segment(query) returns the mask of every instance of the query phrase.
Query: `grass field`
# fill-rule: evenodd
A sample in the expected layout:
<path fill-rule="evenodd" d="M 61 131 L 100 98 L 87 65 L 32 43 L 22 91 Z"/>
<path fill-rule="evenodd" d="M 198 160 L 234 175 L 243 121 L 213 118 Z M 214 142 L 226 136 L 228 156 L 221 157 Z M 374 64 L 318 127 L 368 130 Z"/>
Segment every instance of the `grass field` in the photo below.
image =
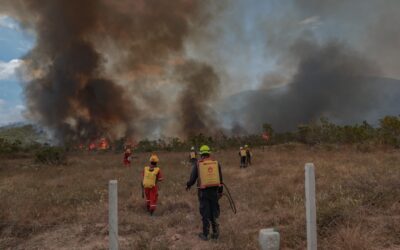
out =
<path fill-rule="evenodd" d="M 254 150 L 253 165 L 246 169 L 239 169 L 239 160 L 236 151 L 216 152 L 214 157 L 222 163 L 224 179 L 236 202 L 238 213 L 233 214 L 226 199 L 221 199 L 221 238 L 217 241 L 203 242 L 197 238 L 201 225 L 195 188 L 186 193 L 185 185 L 191 169 L 185 163 L 187 153 L 159 153 L 160 163 L 165 179 L 160 186 L 159 205 L 154 216 L 150 217 L 146 212 L 140 190 L 140 174 L 149 154 L 136 154 L 132 168 L 123 168 L 121 155 L 110 153 L 79 153 L 69 155 L 69 164 L 64 166 L 50 166 L 34 164 L 32 159 L 0 159 L 0 249 L 104 249 L 108 248 L 107 207 L 107 196 L 108 180 L 116 178 L 119 182 L 119 229 L 120 249 L 258 249 L 258 232 L 260 228 L 273 227 L 280 231 L 282 249 L 306 249 L 304 194 L 304 163 L 313 162 L 316 167 L 317 189 L 318 243 L 320 249 L 400 249 L 400 152 L 392 149 L 377 149 L 372 152 L 361 152 L 353 147 L 308 147 L 300 145 L 282 145 Z"/>

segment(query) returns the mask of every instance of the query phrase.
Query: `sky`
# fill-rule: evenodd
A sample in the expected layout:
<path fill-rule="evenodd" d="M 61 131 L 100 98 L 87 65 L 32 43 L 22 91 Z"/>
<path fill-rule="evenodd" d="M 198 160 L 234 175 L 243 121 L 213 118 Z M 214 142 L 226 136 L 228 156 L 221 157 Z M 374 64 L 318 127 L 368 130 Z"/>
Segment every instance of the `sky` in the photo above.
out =
<path fill-rule="evenodd" d="M 17 71 L 16 70 L 21 63 L 22 58 L 30 49 L 34 45 L 34 40 L 33 36 L 21 30 L 21 29 L 15 21 L 9 17 L 5 16 L 0 16 L 0 126 L 3 125 L 24 121 L 23 114 L 25 108 L 23 100 L 21 83 L 17 75 Z"/>

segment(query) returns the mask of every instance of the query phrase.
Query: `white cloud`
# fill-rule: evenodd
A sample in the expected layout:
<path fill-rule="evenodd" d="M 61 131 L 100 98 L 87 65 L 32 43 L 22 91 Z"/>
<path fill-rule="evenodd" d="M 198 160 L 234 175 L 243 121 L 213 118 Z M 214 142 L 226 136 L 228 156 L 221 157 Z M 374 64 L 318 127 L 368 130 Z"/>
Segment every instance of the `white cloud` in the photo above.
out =
<path fill-rule="evenodd" d="M 13 19 L 8 16 L 0 15 L 0 28 L 4 28 L 16 30 L 19 29 L 18 25 Z"/>
<path fill-rule="evenodd" d="M 25 110 L 26 107 L 23 105 L 17 105 L 14 107 L 18 110 Z"/>
<path fill-rule="evenodd" d="M 11 107 L 7 106 L 6 100 L 0 99 L 0 126 L 25 121 L 23 114 L 25 111 L 25 107 L 22 105 L 18 105 Z"/>
<path fill-rule="evenodd" d="M 15 78 L 16 74 L 16 69 L 21 65 L 23 61 L 19 59 L 12 59 L 11 61 L 7 62 L 0 61 L 0 80 L 12 79 Z"/>
<path fill-rule="evenodd" d="M 312 16 L 307 18 L 306 18 L 299 22 L 300 25 L 309 26 L 311 26 L 313 28 L 317 27 L 321 24 L 320 17 L 318 16 Z"/>

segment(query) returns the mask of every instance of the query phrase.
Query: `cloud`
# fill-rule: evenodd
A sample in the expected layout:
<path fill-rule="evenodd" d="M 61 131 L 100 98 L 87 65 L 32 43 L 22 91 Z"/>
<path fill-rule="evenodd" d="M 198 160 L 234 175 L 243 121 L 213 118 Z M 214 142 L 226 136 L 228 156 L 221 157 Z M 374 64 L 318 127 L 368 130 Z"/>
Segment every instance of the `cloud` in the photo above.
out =
<path fill-rule="evenodd" d="M 307 18 L 306 18 L 299 22 L 299 24 L 303 26 L 310 27 L 312 29 L 318 28 L 322 23 L 319 16 L 311 16 Z"/>
<path fill-rule="evenodd" d="M 26 110 L 25 106 L 24 106 L 20 104 L 13 106 L 9 106 L 5 100 L 4 99 L 0 99 L 0 126 L 3 126 L 9 124 L 25 121 L 23 114 Z"/>
<path fill-rule="evenodd" d="M 0 28 L 4 28 L 8 29 L 17 30 L 19 29 L 18 24 L 11 18 L 7 16 L 1 15 L 0 16 Z"/>
<path fill-rule="evenodd" d="M 0 61 L 0 80 L 7 80 L 15 78 L 16 73 L 16 69 L 21 65 L 23 61 L 19 59 L 13 59 L 8 62 L 6 62 Z"/>
<path fill-rule="evenodd" d="M 319 16 L 313 16 L 309 17 L 301 21 L 300 20 L 300 24 L 304 24 L 305 25 L 317 23 L 319 22 Z"/>

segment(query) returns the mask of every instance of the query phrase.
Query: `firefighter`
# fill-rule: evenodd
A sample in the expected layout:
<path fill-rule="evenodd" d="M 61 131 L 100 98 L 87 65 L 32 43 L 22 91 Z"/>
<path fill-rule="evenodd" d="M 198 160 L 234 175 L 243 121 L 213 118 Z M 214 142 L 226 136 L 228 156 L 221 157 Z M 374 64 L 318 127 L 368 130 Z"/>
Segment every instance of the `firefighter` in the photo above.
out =
<path fill-rule="evenodd" d="M 250 166 L 251 164 L 251 159 L 252 155 L 250 149 L 248 145 L 245 145 L 244 149 L 246 150 L 246 166 Z"/>
<path fill-rule="evenodd" d="M 240 147 L 239 153 L 240 159 L 240 168 L 245 168 L 247 167 L 246 163 L 248 162 L 246 162 L 247 158 L 246 160 L 247 156 L 246 151 L 243 147 Z"/>
<path fill-rule="evenodd" d="M 143 172 L 143 177 L 142 186 L 144 189 L 144 191 L 146 199 L 146 205 L 147 209 L 151 216 L 152 216 L 155 210 L 157 205 L 158 193 L 158 182 L 162 181 L 163 179 L 162 174 L 160 169 L 157 165 L 159 161 L 159 159 L 156 154 L 152 154 L 149 161 L 150 161 L 150 166 L 145 166 Z"/>
<path fill-rule="evenodd" d="M 131 165 L 131 163 L 132 153 L 130 148 L 126 148 L 124 153 L 124 157 L 123 162 L 125 167 L 130 167 Z"/>
<path fill-rule="evenodd" d="M 197 164 L 198 159 L 197 158 L 197 154 L 194 147 L 192 145 L 189 155 L 189 162 L 190 162 L 192 166 Z"/>
<path fill-rule="evenodd" d="M 203 240 L 208 240 L 210 224 L 211 224 L 212 230 L 211 239 L 218 239 L 220 231 L 219 230 L 219 225 L 217 222 L 220 212 L 219 199 L 222 195 L 223 191 L 223 182 L 221 169 L 221 165 L 210 157 L 211 152 L 209 147 L 206 144 L 200 147 L 200 159 L 195 166 L 193 165 L 190 178 L 186 185 L 187 192 L 191 187 L 197 181 L 198 193 L 198 197 L 200 205 L 200 212 L 202 219 L 202 231 L 198 236 Z"/>

